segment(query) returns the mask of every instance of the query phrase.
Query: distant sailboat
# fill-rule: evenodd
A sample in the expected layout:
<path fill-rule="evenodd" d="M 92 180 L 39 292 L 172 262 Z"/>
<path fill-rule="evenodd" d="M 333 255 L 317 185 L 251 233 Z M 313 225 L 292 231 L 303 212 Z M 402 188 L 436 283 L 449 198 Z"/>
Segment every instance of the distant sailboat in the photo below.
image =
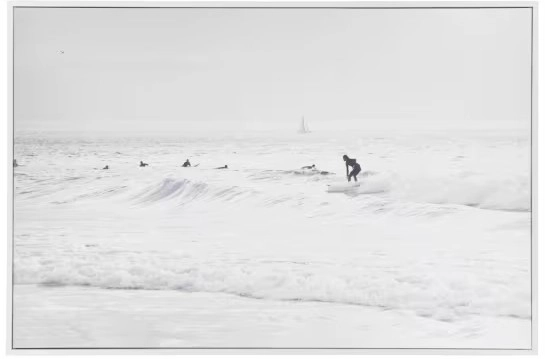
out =
<path fill-rule="evenodd" d="M 304 115 L 301 120 L 300 126 L 298 132 L 299 133 L 301 134 L 310 133 L 310 131 L 306 122 L 305 123 Z"/>

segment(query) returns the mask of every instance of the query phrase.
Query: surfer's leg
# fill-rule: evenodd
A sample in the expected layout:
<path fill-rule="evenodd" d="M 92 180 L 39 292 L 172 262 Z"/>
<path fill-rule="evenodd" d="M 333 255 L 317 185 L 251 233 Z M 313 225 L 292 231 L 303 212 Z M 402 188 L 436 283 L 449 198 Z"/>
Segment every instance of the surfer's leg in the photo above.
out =
<path fill-rule="evenodd" d="M 360 172 L 361 171 L 361 167 L 359 166 L 357 167 L 352 171 L 351 176 L 352 174 L 356 183 L 357 181 L 357 176 Z"/>

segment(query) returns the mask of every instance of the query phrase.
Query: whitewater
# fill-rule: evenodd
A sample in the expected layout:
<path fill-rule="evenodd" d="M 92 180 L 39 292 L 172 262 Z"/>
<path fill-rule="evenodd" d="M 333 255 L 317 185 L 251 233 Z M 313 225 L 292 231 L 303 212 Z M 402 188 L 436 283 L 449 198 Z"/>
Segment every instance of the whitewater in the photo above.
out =
<path fill-rule="evenodd" d="M 14 202 L 14 341 L 16 347 L 149 347 L 341 347 L 530 348 L 531 318 L 531 206 L 530 143 L 528 133 L 520 131 L 488 131 L 376 135 L 358 135 L 340 132 L 325 133 L 174 136 L 78 136 L 23 133 L 15 137 Z M 343 153 L 358 160 L 362 167 L 358 187 L 347 187 Z M 180 167 L 187 158 L 195 167 Z M 317 170 L 300 169 L 315 163 Z M 150 166 L 139 167 L 141 159 Z M 228 164 L 228 169 L 214 169 Z"/>

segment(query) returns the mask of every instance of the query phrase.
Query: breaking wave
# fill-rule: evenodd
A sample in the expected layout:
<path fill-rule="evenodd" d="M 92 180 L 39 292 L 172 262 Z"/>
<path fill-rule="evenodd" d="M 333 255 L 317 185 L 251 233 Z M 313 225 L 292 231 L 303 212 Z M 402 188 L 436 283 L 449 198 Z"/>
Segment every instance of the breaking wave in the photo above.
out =
<path fill-rule="evenodd" d="M 359 187 L 355 188 L 331 174 L 324 171 L 275 171 L 266 170 L 248 174 L 240 185 L 225 184 L 220 182 L 210 183 L 200 180 L 169 176 L 146 182 L 115 177 L 110 178 L 80 177 L 42 178 L 16 191 L 17 199 L 35 201 L 39 199 L 55 204 L 67 204 L 84 200 L 101 200 L 121 195 L 133 205 L 157 205 L 163 203 L 170 203 L 179 206 L 200 201 L 250 202 L 255 205 L 307 200 L 309 205 L 319 203 L 320 192 L 340 192 L 357 198 L 358 195 L 376 195 L 394 202 L 407 202 L 437 204 L 443 205 L 448 204 L 470 206 L 485 209 L 513 211 L 531 211 L 531 197 L 529 176 L 520 175 L 507 178 L 489 178 L 476 174 L 462 174 L 455 176 L 429 177 L 404 177 L 395 173 L 363 172 L 360 176 Z M 282 183 L 282 187 L 273 187 L 277 183 Z M 332 178 L 337 178 L 336 182 L 331 182 Z"/>
<path fill-rule="evenodd" d="M 347 192 L 347 194 L 379 194 L 386 193 L 393 199 L 420 203 L 441 204 L 450 204 L 470 206 L 485 209 L 513 211 L 531 211 L 531 197 L 529 176 L 514 176 L 510 178 L 489 179 L 483 176 L 467 174 L 456 177 L 452 176 L 438 177 L 405 178 L 395 174 L 377 174 L 369 175 L 365 178 L 361 179 L 357 188 L 345 185 L 338 185 L 335 192 Z"/>
<path fill-rule="evenodd" d="M 69 256 L 57 254 L 54 261 L 42 258 L 23 258 L 16 262 L 15 282 L 19 284 L 38 284 L 52 286 L 76 285 L 97 287 L 107 289 L 176 290 L 191 292 L 210 292 L 230 294 L 258 299 L 301 301 L 319 301 L 413 311 L 418 315 L 444 321 L 452 321 L 462 316 L 477 314 L 530 318 L 529 297 L 529 288 L 525 280 L 515 281 L 505 276 L 500 267 L 497 271 L 490 270 L 490 262 L 475 263 L 473 269 L 461 266 L 443 269 L 441 273 L 430 273 L 425 265 L 407 272 L 402 262 L 386 270 L 378 264 L 350 263 L 307 262 L 262 260 L 210 261 L 182 255 L 156 256 L 148 253 L 101 251 L 95 247 L 83 252 L 79 251 Z M 470 274 L 485 269 L 487 274 L 477 278 Z M 521 276 L 527 276 L 528 272 L 521 272 Z"/>

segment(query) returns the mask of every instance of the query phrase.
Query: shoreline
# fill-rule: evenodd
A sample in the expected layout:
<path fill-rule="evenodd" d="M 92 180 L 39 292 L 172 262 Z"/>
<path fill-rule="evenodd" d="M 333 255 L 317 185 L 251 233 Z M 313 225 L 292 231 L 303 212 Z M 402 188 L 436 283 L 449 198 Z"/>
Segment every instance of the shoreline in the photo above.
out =
<path fill-rule="evenodd" d="M 530 349 L 531 320 L 503 317 L 469 316 L 457 321 L 442 321 L 415 315 L 409 311 L 390 310 L 354 305 L 318 302 L 279 301 L 247 298 L 229 294 L 162 290 L 127 290 L 84 287 L 52 287 L 16 284 L 14 288 L 14 348 L 74 348 L 78 347 L 99 348 L 134 347 L 180 348 L 203 347 L 292 348 L 305 347 L 328 348 L 449 348 Z"/>

